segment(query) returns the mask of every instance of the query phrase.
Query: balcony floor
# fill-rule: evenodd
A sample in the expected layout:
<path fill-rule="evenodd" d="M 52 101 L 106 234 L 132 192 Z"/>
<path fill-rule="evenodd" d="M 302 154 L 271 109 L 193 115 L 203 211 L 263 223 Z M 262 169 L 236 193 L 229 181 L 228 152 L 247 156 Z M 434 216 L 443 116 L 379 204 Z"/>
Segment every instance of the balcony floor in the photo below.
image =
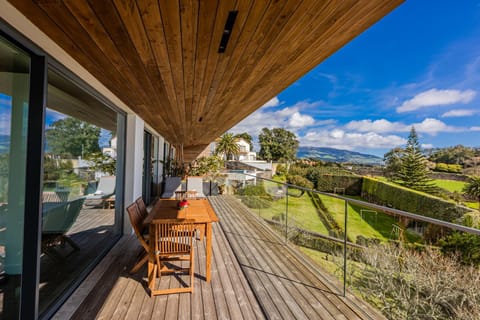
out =
<path fill-rule="evenodd" d="M 195 268 L 195 288 L 193 294 L 176 294 L 150 298 L 146 289 L 146 266 L 133 276 L 129 275 L 128 271 L 133 265 L 140 248 L 134 236 L 124 236 L 55 315 L 53 319 L 113 319 L 385 319 L 380 314 L 365 303 L 351 295 L 344 297 L 338 294 L 341 284 L 319 271 L 295 248 L 284 244 L 282 239 L 270 230 L 268 226 L 233 197 L 229 196 L 210 197 L 211 203 L 220 219 L 213 227 L 212 279 L 210 283 L 205 282 L 203 277 L 205 270 L 205 249 L 204 242 L 197 241 Z M 160 285 L 169 286 L 168 280 Z"/>

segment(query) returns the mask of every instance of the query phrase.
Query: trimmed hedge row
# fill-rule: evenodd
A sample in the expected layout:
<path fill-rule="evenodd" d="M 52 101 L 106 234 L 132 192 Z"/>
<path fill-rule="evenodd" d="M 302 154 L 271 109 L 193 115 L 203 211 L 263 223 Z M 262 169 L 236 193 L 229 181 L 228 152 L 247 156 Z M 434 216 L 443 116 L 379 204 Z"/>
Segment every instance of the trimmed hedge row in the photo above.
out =
<path fill-rule="evenodd" d="M 344 237 L 344 233 L 342 228 L 337 223 L 323 203 L 321 199 L 318 194 L 311 192 L 307 192 L 310 198 L 316 209 L 318 215 L 320 219 L 329 232 L 329 235 L 338 238 Z"/>
<path fill-rule="evenodd" d="M 358 176 L 333 175 L 332 175 L 326 174 L 321 175 L 317 181 L 317 190 L 325 192 L 334 192 L 336 188 L 344 188 L 347 195 L 357 196 L 361 194 L 362 190 L 362 177 Z"/>
<path fill-rule="evenodd" d="M 384 182 L 368 177 L 363 177 L 362 194 L 362 198 L 369 202 L 402 210 L 442 220 L 451 222 L 463 216 L 468 210 L 458 206 L 454 203 L 450 202 L 416 191 Z"/>

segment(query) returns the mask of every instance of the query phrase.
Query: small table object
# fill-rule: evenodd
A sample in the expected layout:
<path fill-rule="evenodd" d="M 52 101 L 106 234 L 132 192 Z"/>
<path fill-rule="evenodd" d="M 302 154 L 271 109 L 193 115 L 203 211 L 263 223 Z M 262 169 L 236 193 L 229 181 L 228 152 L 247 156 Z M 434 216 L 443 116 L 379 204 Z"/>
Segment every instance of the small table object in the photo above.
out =
<path fill-rule="evenodd" d="M 175 199 L 177 200 L 181 200 L 185 199 L 185 195 L 187 191 L 175 191 Z"/>
<path fill-rule="evenodd" d="M 105 198 L 104 204 L 104 208 L 107 209 L 111 209 L 115 208 L 115 195 L 114 195 L 110 197 L 106 199 Z"/>

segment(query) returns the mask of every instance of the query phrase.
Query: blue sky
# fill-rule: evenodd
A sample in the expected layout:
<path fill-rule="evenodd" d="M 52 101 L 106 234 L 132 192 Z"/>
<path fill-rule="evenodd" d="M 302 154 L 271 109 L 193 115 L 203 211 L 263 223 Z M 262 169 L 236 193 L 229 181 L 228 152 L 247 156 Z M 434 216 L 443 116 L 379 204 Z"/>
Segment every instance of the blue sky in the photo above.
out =
<path fill-rule="evenodd" d="M 480 23 L 480 0 L 436 0 L 412 0 L 406 2 L 326 60 L 232 129 L 234 133 L 247 132 L 256 138 L 262 127 L 282 127 L 295 133 L 302 146 L 320 146 L 351 150 L 383 156 L 385 152 L 396 146 L 404 145 L 411 127 L 414 126 L 424 147 L 442 147 L 460 144 L 480 147 Z"/>

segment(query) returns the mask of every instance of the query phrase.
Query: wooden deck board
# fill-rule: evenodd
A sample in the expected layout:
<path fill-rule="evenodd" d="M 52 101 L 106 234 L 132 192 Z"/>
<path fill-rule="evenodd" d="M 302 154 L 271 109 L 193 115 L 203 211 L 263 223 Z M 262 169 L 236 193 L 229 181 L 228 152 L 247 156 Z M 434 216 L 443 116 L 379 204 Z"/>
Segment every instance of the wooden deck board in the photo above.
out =
<path fill-rule="evenodd" d="M 383 319 L 381 315 L 363 302 L 348 295 L 346 299 L 338 294 L 338 289 L 332 287 L 330 278 L 327 282 L 324 277 L 318 277 L 318 271 L 306 266 L 305 261 L 299 258 L 299 252 L 294 252 L 291 246 L 285 245 L 282 239 L 276 234 L 262 221 L 234 197 L 215 197 L 209 198 L 220 219 L 220 223 L 243 269 L 252 269 L 245 273 L 255 292 L 260 303 L 270 317 L 271 312 L 284 318 L 283 310 L 276 314 L 274 306 L 278 306 L 278 295 L 282 297 L 284 303 L 295 316 L 295 318 L 346 319 Z M 270 284 L 262 280 L 261 272 L 269 275 Z M 275 294 L 267 295 L 263 292 L 272 290 L 271 283 L 275 288 Z M 338 284 L 339 289 L 342 284 Z"/>
<path fill-rule="evenodd" d="M 208 284 L 205 280 L 205 241 L 195 241 L 195 282 L 193 294 L 175 294 L 150 298 L 146 285 L 146 265 L 137 274 L 131 275 L 127 272 L 133 266 L 140 246 L 134 236 L 124 236 L 56 314 L 56 319 L 209 319 L 375 319 L 383 319 L 381 315 L 363 302 L 348 295 L 344 298 L 338 294 L 338 289 L 332 286 L 330 277 L 323 277 L 321 272 L 307 263 L 293 247 L 284 244 L 283 239 L 277 235 L 260 219 L 254 215 L 235 198 L 227 196 L 210 197 L 211 202 L 221 222 L 213 224 L 212 254 L 212 279 Z M 167 276 L 158 281 L 160 287 L 165 288 L 178 285 L 178 281 L 172 276 Z"/>

